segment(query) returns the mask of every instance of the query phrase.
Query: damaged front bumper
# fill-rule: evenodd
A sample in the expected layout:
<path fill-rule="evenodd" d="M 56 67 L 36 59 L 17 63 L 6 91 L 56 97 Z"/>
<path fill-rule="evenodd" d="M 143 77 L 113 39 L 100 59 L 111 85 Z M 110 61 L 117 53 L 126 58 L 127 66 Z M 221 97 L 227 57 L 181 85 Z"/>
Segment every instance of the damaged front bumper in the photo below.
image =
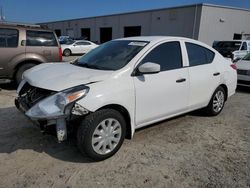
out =
<path fill-rule="evenodd" d="M 34 118 L 27 115 L 26 113 L 28 110 L 27 106 L 22 102 L 21 102 L 20 98 L 16 98 L 15 101 L 15 106 L 30 120 L 34 123 L 39 126 L 42 131 L 48 126 L 52 125 L 56 125 L 56 131 L 58 142 L 61 142 L 67 139 L 67 119 L 69 119 L 69 115 L 65 115 L 60 117 L 51 117 L 47 119 L 45 118 Z"/>
<path fill-rule="evenodd" d="M 67 121 L 69 121 L 71 117 L 72 113 L 77 113 L 79 110 L 79 108 L 75 101 L 81 99 L 86 93 L 88 88 L 84 86 L 80 86 L 76 88 L 71 88 L 67 90 L 60 92 L 51 91 L 44 89 L 33 87 L 26 82 L 21 84 L 23 86 L 17 90 L 19 96 L 15 100 L 15 104 L 18 109 L 23 113 L 31 120 L 40 126 L 42 129 L 50 125 L 56 125 L 56 129 L 57 137 L 58 141 L 61 142 L 67 139 Z M 86 114 L 89 112 L 86 110 L 81 112 L 82 114 Z"/>

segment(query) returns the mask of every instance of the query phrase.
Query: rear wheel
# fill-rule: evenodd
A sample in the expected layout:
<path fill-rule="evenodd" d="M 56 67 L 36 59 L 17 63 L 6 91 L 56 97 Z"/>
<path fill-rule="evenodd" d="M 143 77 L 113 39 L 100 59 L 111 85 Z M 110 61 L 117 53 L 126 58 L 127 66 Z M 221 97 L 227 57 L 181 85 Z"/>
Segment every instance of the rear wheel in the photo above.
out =
<path fill-rule="evenodd" d="M 111 109 L 103 109 L 87 116 L 82 122 L 78 130 L 77 135 L 77 142 L 79 150 L 83 153 L 87 154 L 91 158 L 97 161 L 103 160 L 108 158 L 115 154 L 119 149 L 124 141 L 126 130 L 126 126 L 125 121 L 122 115 L 118 111 Z"/>
<path fill-rule="evenodd" d="M 219 86 L 214 93 L 210 101 L 208 106 L 205 109 L 206 114 L 211 116 L 215 116 L 219 114 L 222 110 L 224 107 L 225 102 L 226 98 L 226 96 L 225 91 L 223 87 Z"/>
<path fill-rule="evenodd" d="M 20 66 L 17 70 L 15 77 L 15 80 L 18 85 L 22 80 L 22 76 L 25 71 L 37 65 L 33 63 L 26 63 L 28 64 L 24 64 Z"/>
<path fill-rule="evenodd" d="M 65 49 L 63 52 L 63 55 L 66 56 L 70 56 L 71 55 L 71 51 L 69 49 Z"/>

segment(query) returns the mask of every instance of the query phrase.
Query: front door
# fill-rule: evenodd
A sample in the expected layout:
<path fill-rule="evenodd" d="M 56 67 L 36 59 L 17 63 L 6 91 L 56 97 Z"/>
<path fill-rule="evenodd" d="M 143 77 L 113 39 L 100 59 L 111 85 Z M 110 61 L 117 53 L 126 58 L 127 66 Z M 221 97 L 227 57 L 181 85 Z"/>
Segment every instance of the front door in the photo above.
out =
<path fill-rule="evenodd" d="M 161 71 L 156 74 L 147 74 L 140 76 L 134 77 L 135 90 L 136 96 L 136 125 L 141 126 L 167 117 L 173 115 L 178 114 L 187 110 L 188 102 L 188 93 L 189 87 L 188 68 L 183 68 L 182 54 L 181 50 L 180 43 L 176 41 L 166 42 L 159 45 L 149 52 L 143 59 L 140 63 L 139 66 L 144 63 L 149 62 L 158 63 L 161 67 Z"/>

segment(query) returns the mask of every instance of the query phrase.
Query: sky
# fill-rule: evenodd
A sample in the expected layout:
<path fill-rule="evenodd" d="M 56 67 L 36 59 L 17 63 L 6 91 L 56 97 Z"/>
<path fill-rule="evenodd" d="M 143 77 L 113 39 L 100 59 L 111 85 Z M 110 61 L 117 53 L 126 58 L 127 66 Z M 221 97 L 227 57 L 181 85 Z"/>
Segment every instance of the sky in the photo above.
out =
<path fill-rule="evenodd" d="M 250 0 L 0 0 L 0 6 L 2 6 L 4 14 L 6 21 L 16 22 L 33 23 L 37 23 L 69 19 L 88 17 L 106 15 L 111 14 L 153 9 L 170 7 L 186 5 L 200 3 L 205 3 L 221 5 L 237 7 L 243 8 L 250 9 Z"/>

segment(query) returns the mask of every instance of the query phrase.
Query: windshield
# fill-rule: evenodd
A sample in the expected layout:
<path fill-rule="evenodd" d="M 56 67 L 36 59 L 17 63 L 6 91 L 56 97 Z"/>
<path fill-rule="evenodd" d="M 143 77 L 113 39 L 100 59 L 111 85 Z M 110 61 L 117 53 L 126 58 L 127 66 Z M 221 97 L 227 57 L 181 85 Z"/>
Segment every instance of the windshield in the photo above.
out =
<path fill-rule="evenodd" d="M 214 41 L 213 48 L 218 49 L 228 49 L 235 50 L 239 50 L 240 46 L 241 46 L 241 42 L 233 41 L 216 41 L 215 43 Z"/>
<path fill-rule="evenodd" d="M 243 59 L 243 60 L 248 61 L 250 61 L 250 53 L 246 55 Z"/>
<path fill-rule="evenodd" d="M 149 42 L 140 41 L 122 40 L 119 40 L 115 41 L 111 41 L 103 44 L 78 59 L 75 63 L 76 65 L 80 66 L 94 69 L 107 70 L 118 70 L 122 68 L 136 56 L 148 43 Z"/>

